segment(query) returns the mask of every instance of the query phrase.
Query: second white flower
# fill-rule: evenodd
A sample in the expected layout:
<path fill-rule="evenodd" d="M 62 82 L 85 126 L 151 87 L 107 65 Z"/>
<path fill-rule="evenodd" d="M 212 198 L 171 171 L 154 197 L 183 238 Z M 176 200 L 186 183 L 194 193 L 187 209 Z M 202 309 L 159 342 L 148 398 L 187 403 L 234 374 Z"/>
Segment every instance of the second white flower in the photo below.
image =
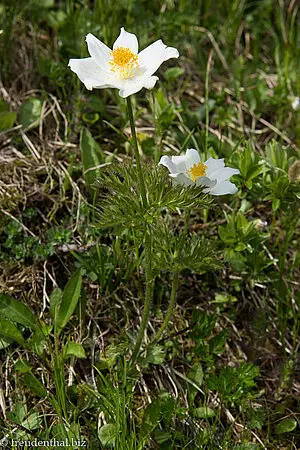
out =
<path fill-rule="evenodd" d="M 235 185 L 231 182 L 229 180 L 231 176 L 241 172 L 237 169 L 225 167 L 224 159 L 219 159 L 209 158 L 206 162 L 201 162 L 198 151 L 194 149 L 188 149 L 185 155 L 168 157 L 170 156 L 163 156 L 160 160 L 159 164 L 167 167 L 175 184 L 181 184 L 187 186 L 204 186 L 203 192 L 215 195 L 235 194 L 238 190 Z"/>

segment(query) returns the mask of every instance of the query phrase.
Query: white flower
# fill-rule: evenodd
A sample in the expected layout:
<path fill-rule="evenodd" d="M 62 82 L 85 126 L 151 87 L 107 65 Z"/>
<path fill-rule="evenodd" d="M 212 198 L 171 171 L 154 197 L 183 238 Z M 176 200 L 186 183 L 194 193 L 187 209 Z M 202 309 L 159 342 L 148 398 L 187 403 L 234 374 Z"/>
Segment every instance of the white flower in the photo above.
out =
<path fill-rule="evenodd" d="M 294 110 L 298 110 L 298 109 L 300 105 L 300 99 L 299 97 L 295 97 L 292 103 L 292 107 Z"/>
<path fill-rule="evenodd" d="M 158 69 L 163 62 L 171 58 L 178 58 L 179 54 L 177 49 L 165 45 L 162 40 L 158 40 L 140 52 L 138 54 L 138 43 L 137 38 L 134 34 L 126 32 L 122 27 L 120 34 L 113 46 L 112 50 L 90 33 L 86 36 L 86 40 L 90 57 L 81 59 L 70 59 L 69 64 L 71 70 L 77 74 L 79 78 L 85 85 L 88 90 L 95 88 L 115 88 L 119 89 L 119 95 L 124 98 L 139 91 L 143 88 L 152 89 L 159 77 L 152 76 Z"/>
<path fill-rule="evenodd" d="M 268 225 L 268 222 L 267 221 L 263 221 L 259 219 L 254 220 L 253 222 L 255 226 L 259 231 L 263 231 Z"/>
<path fill-rule="evenodd" d="M 229 181 L 231 176 L 240 173 L 238 169 L 234 169 L 229 167 L 225 167 L 224 159 L 216 159 L 210 158 L 206 161 L 204 163 L 200 161 L 199 153 L 194 149 L 188 149 L 185 155 L 168 157 L 169 156 L 162 156 L 160 160 L 159 164 L 167 167 L 173 180 L 177 184 L 181 184 L 187 186 L 204 186 L 203 192 L 215 195 L 234 194 L 238 190 L 234 184 Z"/>

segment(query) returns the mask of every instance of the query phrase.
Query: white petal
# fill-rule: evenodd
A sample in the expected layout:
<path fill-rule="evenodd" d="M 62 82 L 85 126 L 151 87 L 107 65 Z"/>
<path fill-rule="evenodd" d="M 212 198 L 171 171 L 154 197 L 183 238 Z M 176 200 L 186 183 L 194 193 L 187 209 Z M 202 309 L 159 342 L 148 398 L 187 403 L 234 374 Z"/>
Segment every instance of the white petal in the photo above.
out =
<path fill-rule="evenodd" d="M 173 174 L 173 173 L 177 173 L 177 169 L 176 165 L 172 162 L 169 156 L 163 155 L 165 156 L 162 156 L 158 164 L 158 165 L 162 165 L 168 168 L 170 173 Z"/>
<path fill-rule="evenodd" d="M 215 170 L 210 174 L 210 178 L 212 179 L 216 179 L 218 183 L 223 182 L 221 181 L 229 180 L 231 176 L 236 175 L 234 174 L 238 174 L 241 172 L 237 169 L 232 168 L 228 167 L 223 167 L 225 168 Z"/>
<path fill-rule="evenodd" d="M 187 170 L 188 170 L 196 164 L 198 164 L 200 161 L 200 157 L 198 151 L 194 149 L 187 149 L 186 154 L 186 166 Z"/>
<path fill-rule="evenodd" d="M 179 172 L 184 173 L 187 171 L 186 166 L 186 155 L 182 155 L 178 156 L 172 156 L 171 159 L 173 163 L 174 163 L 176 167 L 176 171 Z"/>
<path fill-rule="evenodd" d="M 191 186 L 195 186 L 195 183 L 183 173 L 179 173 L 177 174 L 170 174 L 170 177 L 172 177 L 172 180 L 174 184 L 178 185 Z"/>
<path fill-rule="evenodd" d="M 120 89 L 119 94 L 122 98 L 125 98 L 132 94 L 136 93 L 145 87 L 145 88 L 150 89 L 152 89 L 158 79 L 158 77 L 150 77 L 146 79 L 143 79 L 139 77 L 135 78 L 134 78 L 127 80 L 123 80 L 121 83 Z M 120 83 L 116 79 L 116 83 Z"/>
<path fill-rule="evenodd" d="M 92 87 L 88 90 L 97 89 L 115 88 L 119 88 L 119 87 L 113 84 L 109 84 L 106 82 L 101 83 L 96 80 L 91 80 L 87 79 L 85 83 L 86 86 L 89 85 Z"/>
<path fill-rule="evenodd" d="M 210 176 L 210 174 L 217 170 L 224 168 L 225 164 L 224 162 L 224 158 L 220 159 L 209 158 L 204 164 L 207 165 L 207 169 L 206 174 L 209 178 Z"/>
<path fill-rule="evenodd" d="M 94 60 L 101 68 L 109 70 L 108 62 L 109 62 L 111 51 L 107 46 L 94 36 L 90 33 L 86 36 L 86 40 L 88 48 L 89 53 Z"/>
<path fill-rule="evenodd" d="M 157 81 L 159 78 L 156 76 L 150 76 L 150 77 L 146 79 L 143 83 L 143 86 L 148 89 L 152 89 L 155 85 Z"/>
<path fill-rule="evenodd" d="M 178 50 L 172 47 L 168 47 L 161 41 L 163 40 L 158 40 L 143 50 L 139 54 L 139 65 L 143 70 L 145 76 L 149 76 L 153 74 L 160 66 L 164 62 L 171 58 L 178 58 L 179 54 Z"/>
<path fill-rule="evenodd" d="M 199 186 L 204 186 L 208 188 L 209 189 L 213 187 L 217 184 L 217 182 L 216 180 L 212 180 L 205 176 L 201 176 L 203 177 L 198 177 L 196 181 L 196 185 Z M 207 190 L 204 190 L 204 192 L 207 192 Z"/>
<path fill-rule="evenodd" d="M 138 43 L 137 38 L 134 34 L 126 32 L 124 28 L 122 26 L 120 33 L 119 37 L 118 37 L 113 46 L 113 50 L 114 49 L 118 47 L 122 47 L 129 48 L 133 53 L 137 54 L 138 52 Z"/>
<path fill-rule="evenodd" d="M 139 91 L 143 88 L 143 85 L 139 83 L 135 83 L 131 81 L 129 82 L 124 81 L 123 84 L 122 88 L 120 88 L 119 93 L 119 95 L 123 98 L 125 98 Z"/>
<path fill-rule="evenodd" d="M 215 186 L 212 188 L 208 188 L 207 191 L 208 192 L 213 195 L 218 195 L 233 194 L 237 192 L 238 190 L 234 184 L 229 181 L 224 181 L 220 183 L 219 183 Z"/>
<path fill-rule="evenodd" d="M 82 59 L 70 59 L 68 64 L 72 71 L 76 73 L 80 80 L 85 84 L 87 89 L 91 90 L 94 87 L 98 87 L 104 84 L 107 84 L 106 75 L 102 70 L 95 62 L 92 58 L 84 58 Z"/>

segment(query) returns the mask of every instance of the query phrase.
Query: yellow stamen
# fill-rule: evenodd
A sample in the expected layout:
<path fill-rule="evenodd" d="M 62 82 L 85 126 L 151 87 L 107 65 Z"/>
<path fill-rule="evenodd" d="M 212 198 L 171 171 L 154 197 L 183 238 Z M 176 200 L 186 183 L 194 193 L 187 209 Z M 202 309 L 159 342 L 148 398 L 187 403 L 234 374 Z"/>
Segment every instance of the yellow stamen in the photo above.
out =
<path fill-rule="evenodd" d="M 111 67 L 111 71 L 119 73 L 120 77 L 123 79 L 131 78 L 134 74 L 136 69 L 138 66 L 138 56 L 134 53 L 128 48 L 124 47 L 116 47 L 111 53 L 111 59 L 109 63 Z"/>
<path fill-rule="evenodd" d="M 200 162 L 198 164 L 194 164 L 187 172 L 187 175 L 195 182 L 199 177 L 204 176 L 206 175 L 206 171 L 207 167 L 204 163 Z"/>

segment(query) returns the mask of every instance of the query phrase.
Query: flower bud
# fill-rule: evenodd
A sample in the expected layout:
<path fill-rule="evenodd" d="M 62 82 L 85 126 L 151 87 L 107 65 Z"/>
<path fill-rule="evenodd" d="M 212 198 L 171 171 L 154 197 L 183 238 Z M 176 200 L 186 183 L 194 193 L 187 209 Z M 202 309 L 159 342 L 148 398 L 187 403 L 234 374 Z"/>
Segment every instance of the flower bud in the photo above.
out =
<path fill-rule="evenodd" d="M 289 180 L 290 182 L 299 183 L 300 181 L 300 160 L 296 160 L 290 167 L 288 173 Z"/>

